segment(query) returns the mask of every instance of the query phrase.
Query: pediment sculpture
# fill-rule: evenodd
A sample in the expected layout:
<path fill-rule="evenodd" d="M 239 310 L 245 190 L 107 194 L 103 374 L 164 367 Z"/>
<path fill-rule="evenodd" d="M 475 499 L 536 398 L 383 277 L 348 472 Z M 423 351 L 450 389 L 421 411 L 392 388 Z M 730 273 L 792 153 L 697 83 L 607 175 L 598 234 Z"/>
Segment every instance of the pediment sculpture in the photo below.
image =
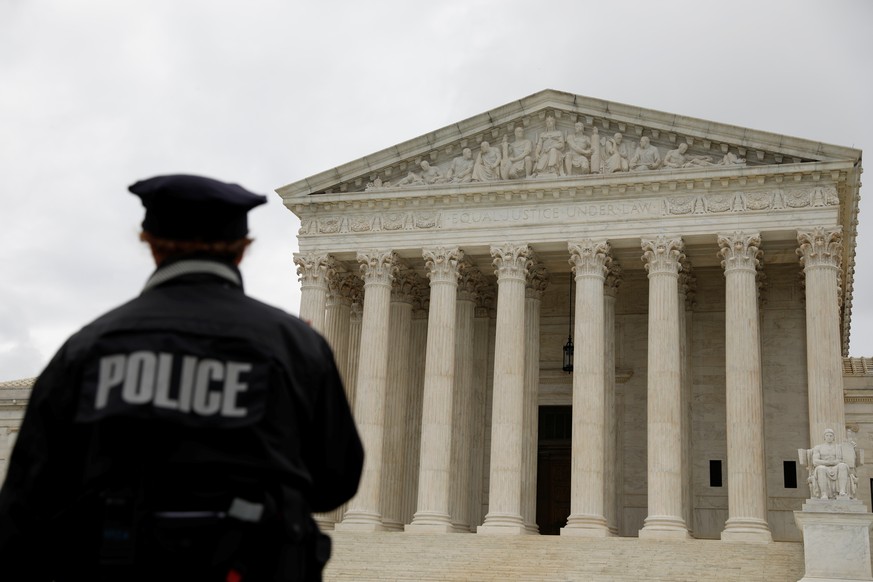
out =
<path fill-rule="evenodd" d="M 678 169 L 717 166 L 735 167 L 746 165 L 746 160 L 729 151 L 717 159 L 709 155 L 690 154 L 688 143 L 682 142 L 674 149 L 656 145 L 648 135 L 641 136 L 636 144 L 632 144 L 619 132 L 602 136 L 596 126 L 590 127 L 590 136 L 583 122 L 575 122 L 573 130 L 565 132 L 557 126 L 555 118 L 550 115 L 545 118 L 545 128 L 541 131 L 530 131 L 521 126 L 514 126 L 511 137 L 504 135 L 499 146 L 485 139 L 474 149 L 463 147 L 460 155 L 438 164 L 424 160 L 418 161 L 404 177 L 394 182 L 377 178 L 366 185 L 367 191 L 401 187 L 440 184 L 571 177 L 593 174 L 603 175 L 626 172 L 673 171 Z"/>

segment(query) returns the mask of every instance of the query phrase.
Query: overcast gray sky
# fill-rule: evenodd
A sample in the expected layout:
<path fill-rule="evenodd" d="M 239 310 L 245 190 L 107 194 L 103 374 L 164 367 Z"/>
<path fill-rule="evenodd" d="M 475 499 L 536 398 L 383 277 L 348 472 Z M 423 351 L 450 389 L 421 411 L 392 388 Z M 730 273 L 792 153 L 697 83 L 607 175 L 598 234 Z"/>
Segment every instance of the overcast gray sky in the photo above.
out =
<path fill-rule="evenodd" d="M 361 1 L 241 0 L 0 0 L 0 295 L 0 381 L 37 375 L 66 337 L 104 311 L 137 294 L 153 266 L 137 236 L 142 213 L 139 200 L 125 190 L 135 180 L 163 173 L 198 173 L 241 184 L 269 196 L 269 204 L 252 212 L 250 223 L 256 242 L 242 267 L 249 293 L 296 314 L 300 291 L 292 259 L 299 223 L 273 189 L 548 88 L 865 150 L 873 148 L 873 3 L 865 0 L 600 1 L 530 0 Z M 873 204 L 864 195 L 861 206 L 851 348 L 852 355 L 873 356 Z"/>

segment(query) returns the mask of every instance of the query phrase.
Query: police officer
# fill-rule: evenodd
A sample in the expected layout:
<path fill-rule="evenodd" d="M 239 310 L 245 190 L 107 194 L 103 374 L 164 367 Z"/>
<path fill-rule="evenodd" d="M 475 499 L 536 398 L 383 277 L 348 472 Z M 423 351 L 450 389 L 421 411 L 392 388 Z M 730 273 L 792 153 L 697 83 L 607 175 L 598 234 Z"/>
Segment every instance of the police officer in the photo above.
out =
<path fill-rule="evenodd" d="M 364 455 L 331 351 L 324 339 L 301 320 L 246 296 L 237 266 L 248 243 L 247 212 L 267 200 L 236 185 L 191 175 L 169 175 L 137 182 L 128 189 L 141 198 L 146 211 L 141 238 L 149 245 L 157 267 L 139 296 L 88 324 L 65 343 L 35 383 L 0 496 L 0 580 L 114 580 L 259 581 L 320 580 L 321 568 L 329 556 L 329 539 L 319 533 L 309 513 L 329 511 L 351 498 L 357 489 Z"/>

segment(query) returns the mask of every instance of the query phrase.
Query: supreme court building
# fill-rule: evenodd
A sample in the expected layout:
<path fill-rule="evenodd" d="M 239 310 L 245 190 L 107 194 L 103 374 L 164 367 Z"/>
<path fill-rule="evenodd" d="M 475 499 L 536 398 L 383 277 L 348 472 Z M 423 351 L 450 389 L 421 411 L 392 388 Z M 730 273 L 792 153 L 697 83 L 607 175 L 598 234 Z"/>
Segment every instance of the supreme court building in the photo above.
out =
<path fill-rule="evenodd" d="M 278 189 L 286 207 L 300 218 L 299 253 L 294 257 L 302 286 L 300 315 L 328 338 L 342 372 L 367 453 L 359 494 L 342 510 L 318 517 L 322 527 L 339 531 L 462 532 L 469 534 L 547 534 L 739 541 L 800 541 L 793 514 L 810 495 L 796 449 L 819 444 L 827 427 L 843 442 L 872 419 L 869 395 L 852 401 L 844 384 L 844 360 L 849 338 L 861 163 L 858 150 L 547 90 Z M 858 497 L 870 505 L 870 470 L 858 467 Z M 852 417 L 852 402 L 863 403 L 863 415 Z"/>

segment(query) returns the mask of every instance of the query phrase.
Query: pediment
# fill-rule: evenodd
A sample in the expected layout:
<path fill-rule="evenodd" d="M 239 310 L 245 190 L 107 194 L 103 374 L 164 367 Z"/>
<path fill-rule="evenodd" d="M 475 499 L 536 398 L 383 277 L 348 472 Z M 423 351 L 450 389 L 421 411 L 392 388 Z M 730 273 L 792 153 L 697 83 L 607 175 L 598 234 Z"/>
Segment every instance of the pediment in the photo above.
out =
<path fill-rule="evenodd" d="M 793 166 L 830 162 L 858 163 L 862 153 L 858 150 L 601 100 L 552 90 L 546 90 L 283 187 L 276 191 L 288 202 L 308 196 L 326 194 L 355 196 L 365 192 L 371 194 L 426 190 L 470 183 L 489 188 L 508 186 L 511 181 L 566 181 L 613 178 L 628 180 L 643 176 L 674 178 L 681 174 L 719 173 L 764 166 Z M 469 171 L 472 175 L 458 176 Z"/>

